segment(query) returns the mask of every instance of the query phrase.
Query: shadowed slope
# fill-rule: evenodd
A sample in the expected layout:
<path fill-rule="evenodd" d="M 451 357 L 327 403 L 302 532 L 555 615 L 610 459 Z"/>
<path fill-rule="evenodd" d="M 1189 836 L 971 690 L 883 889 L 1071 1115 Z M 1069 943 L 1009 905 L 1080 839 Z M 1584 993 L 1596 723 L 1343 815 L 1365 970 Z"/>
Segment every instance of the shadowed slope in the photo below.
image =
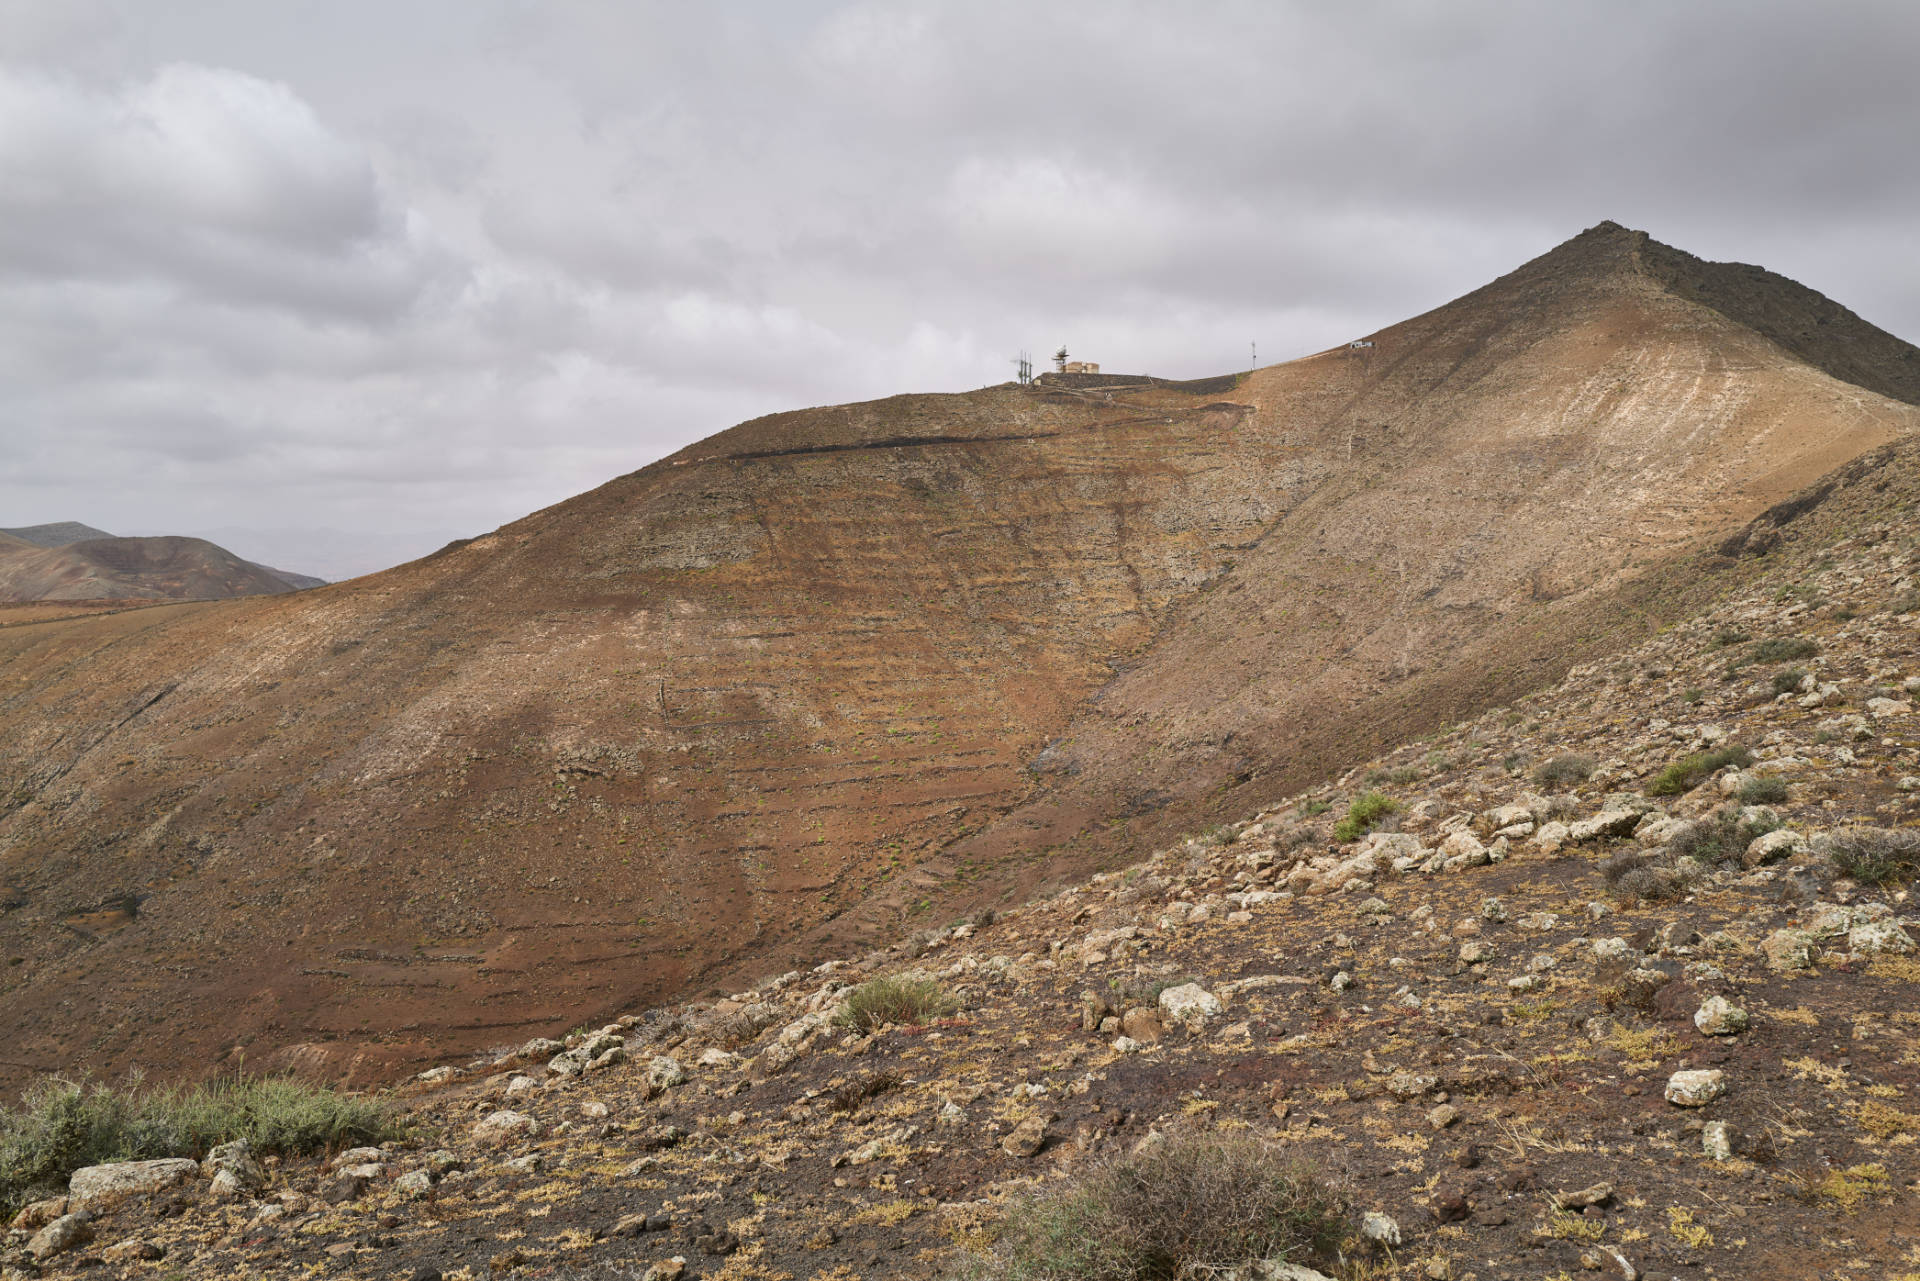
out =
<path fill-rule="evenodd" d="M 1212 812 L 1231 788 L 1279 787 L 1556 672 L 1670 611 L 1646 586 L 1664 559 L 1867 448 L 1914 429 L 1920 410 L 1831 378 L 1725 314 L 1676 295 L 1645 269 L 1638 235 L 1605 224 L 1464 299 L 1381 333 L 1369 353 L 1331 352 L 1220 384 L 1008 387 L 773 415 L 723 433 L 635 474 L 415 564 L 311 594 L 27 626 L 0 631 L 0 871 L 6 875 L 14 1067 L 197 1061 L 239 1041 L 326 1073 L 363 1075 L 423 1053 L 511 1040 L 679 990 L 721 967 L 752 969 L 928 918 L 935 902 L 1070 867 L 1023 864 L 1068 841 L 1085 859 Z M 100 1014 L 79 1027 L 63 1005 L 78 993 Z"/>

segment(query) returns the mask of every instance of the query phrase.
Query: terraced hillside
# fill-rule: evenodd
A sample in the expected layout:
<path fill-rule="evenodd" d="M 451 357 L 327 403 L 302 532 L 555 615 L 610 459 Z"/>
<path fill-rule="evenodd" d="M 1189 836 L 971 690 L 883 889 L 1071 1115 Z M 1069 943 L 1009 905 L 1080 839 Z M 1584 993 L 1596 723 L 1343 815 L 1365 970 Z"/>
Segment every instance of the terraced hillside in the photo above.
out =
<path fill-rule="evenodd" d="M 496 1045 L 911 929 L 957 902 L 1012 894 L 1286 793 L 1416 733 L 1517 694 L 1703 605 L 1718 588 L 1698 575 L 1663 578 L 1671 560 L 1857 454 L 1913 431 L 1920 409 L 1822 371 L 1817 335 L 1797 351 L 1662 282 L 1645 236 L 1605 223 L 1484 289 L 1348 349 L 1206 384 L 1006 387 L 780 414 L 737 427 L 602 488 L 406 567 L 314 593 L 0 628 L 0 858 L 11 1074 L 72 1066 L 213 1065 L 230 1053 L 359 1081 L 435 1054 Z M 1889 337 L 1858 358 L 1879 369 L 1909 350 Z M 1779 314 L 1819 296 L 1780 285 Z"/>

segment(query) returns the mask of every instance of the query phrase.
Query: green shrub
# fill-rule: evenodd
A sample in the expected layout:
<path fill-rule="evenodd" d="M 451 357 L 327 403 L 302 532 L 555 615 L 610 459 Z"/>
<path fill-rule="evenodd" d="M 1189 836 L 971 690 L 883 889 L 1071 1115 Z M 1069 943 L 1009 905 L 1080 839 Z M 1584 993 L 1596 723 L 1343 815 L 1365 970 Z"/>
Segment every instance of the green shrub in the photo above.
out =
<path fill-rule="evenodd" d="M 290 1154 L 381 1142 L 400 1133 L 389 1111 L 377 1101 L 342 1094 L 290 1078 L 238 1076 L 190 1087 L 144 1090 L 137 1081 L 124 1090 L 60 1078 L 46 1078 L 27 1089 L 17 1110 L 0 1109 L 0 1205 L 9 1215 L 34 1198 L 56 1194 L 73 1170 L 91 1164 L 172 1157 L 200 1158 L 220 1143 L 245 1138 L 257 1152 Z"/>
<path fill-rule="evenodd" d="M 1775 695 L 1787 694 L 1795 691 L 1807 674 L 1805 670 L 1795 667 L 1775 673 L 1771 679 L 1771 687 Z"/>
<path fill-rule="evenodd" d="M 1732 645 L 1746 642 L 1751 639 L 1750 635 L 1744 631 L 1736 628 L 1722 628 L 1715 633 L 1712 639 L 1713 645 L 1718 648 L 1725 648 Z"/>
<path fill-rule="evenodd" d="M 1745 766 L 1754 760 L 1751 750 L 1742 745 L 1733 744 L 1707 752 L 1692 754 L 1667 766 L 1645 789 L 1648 796 L 1678 795 L 1691 790 L 1719 770 L 1728 766 Z"/>
<path fill-rule="evenodd" d="M 1782 779 L 1769 776 L 1748 779 L 1740 788 L 1737 794 L 1739 800 L 1746 805 L 1761 805 L 1774 804 L 1786 801 L 1788 797 L 1788 788 Z"/>
<path fill-rule="evenodd" d="M 1422 776 L 1421 771 L 1415 766 L 1399 766 L 1401 767 L 1373 769 L 1363 779 L 1364 784 L 1371 787 L 1383 784 L 1392 784 L 1405 785 L 1419 780 Z"/>
<path fill-rule="evenodd" d="M 886 1024 L 919 1025 L 953 1014 L 960 1004 L 935 980 L 891 976 L 874 979 L 853 989 L 839 1018 L 842 1024 L 866 1033 Z"/>
<path fill-rule="evenodd" d="M 1554 786 L 1582 782 L 1591 775 L 1597 764 L 1593 757 L 1581 754 L 1569 753 L 1554 756 L 1537 768 L 1534 777 L 1542 785 Z"/>
<path fill-rule="evenodd" d="M 1017 1204 L 981 1272 L 1000 1281 L 1155 1281 L 1222 1276 L 1265 1259 L 1303 1264 L 1330 1261 L 1347 1231 L 1347 1200 L 1308 1168 L 1284 1158 L 1249 1137 L 1178 1137 L 1096 1167 L 1067 1189 Z"/>
<path fill-rule="evenodd" d="M 1315 799 L 1301 804 L 1299 812 L 1304 817 L 1314 817 L 1327 811 L 1332 807 L 1330 801 L 1323 799 Z"/>
<path fill-rule="evenodd" d="M 1865 884 L 1889 885 L 1920 880 L 1920 830 L 1855 827 L 1833 833 L 1830 860 L 1843 875 Z"/>
<path fill-rule="evenodd" d="M 1690 857 L 1708 865 L 1738 861 L 1753 840 L 1781 827 L 1780 821 L 1765 810 L 1753 819 L 1742 821 L 1737 807 L 1727 807 L 1687 827 L 1668 844 L 1667 855 L 1673 859 Z"/>
<path fill-rule="evenodd" d="M 1774 637 L 1757 643 L 1749 653 L 1750 661 L 1758 663 L 1770 663 L 1790 661 L 1811 657 L 1818 652 L 1818 646 L 1813 640 L 1803 637 Z"/>
<path fill-rule="evenodd" d="M 1346 816 L 1335 825 L 1334 836 L 1338 842 L 1351 842 L 1373 829 L 1380 821 L 1400 808 L 1397 802 L 1377 791 L 1367 791 L 1351 802 Z"/>

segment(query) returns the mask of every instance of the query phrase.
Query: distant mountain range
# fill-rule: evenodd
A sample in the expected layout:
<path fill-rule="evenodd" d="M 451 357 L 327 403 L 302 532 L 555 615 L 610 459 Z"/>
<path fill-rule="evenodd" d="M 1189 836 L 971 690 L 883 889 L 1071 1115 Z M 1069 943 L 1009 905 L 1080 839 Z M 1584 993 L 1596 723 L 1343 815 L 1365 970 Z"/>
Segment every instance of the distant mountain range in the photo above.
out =
<path fill-rule="evenodd" d="M 120 537 L 82 523 L 69 521 L 0 530 L 0 602 L 102 600 L 204 600 L 279 593 L 325 585 L 325 580 L 253 563 L 207 540 L 185 537 Z"/>

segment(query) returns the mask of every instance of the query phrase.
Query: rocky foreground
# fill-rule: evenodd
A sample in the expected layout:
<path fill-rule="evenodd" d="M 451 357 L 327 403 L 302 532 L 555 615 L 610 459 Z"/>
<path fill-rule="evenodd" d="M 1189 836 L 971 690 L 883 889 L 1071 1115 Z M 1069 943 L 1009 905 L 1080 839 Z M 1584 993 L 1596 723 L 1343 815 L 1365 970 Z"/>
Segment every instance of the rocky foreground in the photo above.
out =
<path fill-rule="evenodd" d="M 1781 562 L 1787 572 L 1630 652 L 1276 807 L 1039 902 L 922 934 L 889 950 L 781 976 L 723 1002 L 658 1010 L 425 1075 L 397 1091 L 413 1123 L 408 1140 L 313 1161 L 260 1162 L 244 1151 L 76 1173 L 69 1196 L 24 1211 L 4 1252 L 7 1275 L 179 1276 L 864 1278 L 937 1275 L 988 1254 L 1007 1209 L 1101 1159 L 1186 1130 L 1252 1133 L 1313 1161 L 1352 1198 L 1353 1240 L 1325 1272 L 1348 1278 L 1911 1278 L 1920 1275 L 1920 961 L 1910 880 L 1864 885 L 1842 874 L 1861 850 L 1898 851 L 1920 839 L 1920 603 L 1911 533 L 1880 523 Z M 861 1033 L 838 1018 L 855 986 L 882 974 L 933 980 L 956 1004 L 947 1017 Z"/>

